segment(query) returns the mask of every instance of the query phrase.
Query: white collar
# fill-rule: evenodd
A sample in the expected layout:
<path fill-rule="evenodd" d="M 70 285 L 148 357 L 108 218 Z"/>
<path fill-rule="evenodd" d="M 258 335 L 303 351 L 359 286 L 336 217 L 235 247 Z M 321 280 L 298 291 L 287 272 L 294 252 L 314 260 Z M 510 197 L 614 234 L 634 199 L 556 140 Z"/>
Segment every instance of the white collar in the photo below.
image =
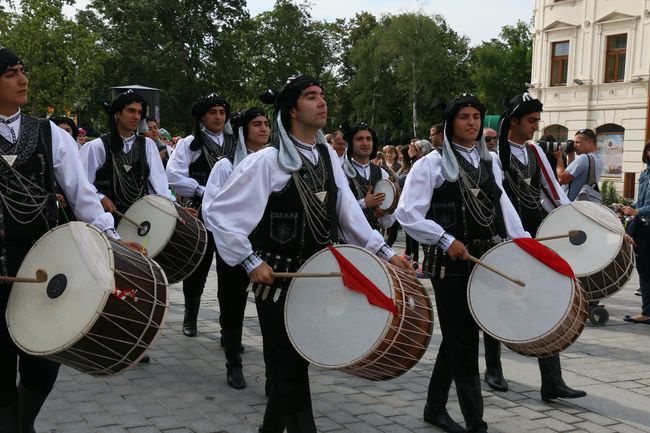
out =
<path fill-rule="evenodd" d="M 17 112 L 9 116 L 0 115 L 0 120 L 4 121 L 1 123 L 9 124 L 13 123 L 19 119 L 20 117 L 21 112 L 20 107 Z"/>
<path fill-rule="evenodd" d="M 305 150 L 314 151 L 315 145 L 316 147 L 316 142 L 312 143 L 313 144 L 306 143 L 298 139 L 295 136 L 291 135 L 290 136 L 296 146 Z"/>
<path fill-rule="evenodd" d="M 365 169 L 369 167 L 371 162 L 370 161 L 366 164 L 362 164 L 353 159 L 351 159 L 351 162 L 355 165 L 365 170 Z"/>
<path fill-rule="evenodd" d="M 223 130 L 217 133 L 215 133 L 211 131 L 206 128 L 203 128 L 203 130 L 208 136 L 212 138 L 218 143 L 221 141 L 221 137 L 223 136 Z"/>
<path fill-rule="evenodd" d="M 513 147 L 517 149 L 522 150 L 526 147 L 526 143 L 520 144 L 514 142 L 509 140 L 509 144 Z"/>
<path fill-rule="evenodd" d="M 454 143 L 453 144 L 454 148 L 457 150 L 468 154 L 473 153 L 473 152 L 478 150 L 475 144 L 471 147 L 467 147 Z"/>

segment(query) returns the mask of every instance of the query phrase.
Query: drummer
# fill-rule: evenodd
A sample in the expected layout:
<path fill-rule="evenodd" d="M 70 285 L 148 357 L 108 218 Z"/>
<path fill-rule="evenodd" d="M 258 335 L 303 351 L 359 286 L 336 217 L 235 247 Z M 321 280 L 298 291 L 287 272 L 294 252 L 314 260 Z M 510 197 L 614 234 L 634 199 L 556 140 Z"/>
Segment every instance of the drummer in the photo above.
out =
<path fill-rule="evenodd" d="M 391 227 L 396 220 L 394 214 L 387 214 L 379 207 L 385 199 L 385 194 L 380 192 L 374 193 L 373 189 L 379 180 L 389 178 L 389 174 L 381 167 L 370 162 L 376 157 L 378 142 L 376 132 L 363 122 L 344 131 L 344 137 L 347 144 L 347 161 L 344 161 L 344 170 L 348 176 L 350 188 L 356 196 L 358 203 L 371 227 L 377 230 Z"/>
<path fill-rule="evenodd" d="M 247 288 L 250 282 L 246 270 L 240 265 L 230 266 L 217 254 L 217 262 L 218 298 L 220 310 L 219 318 L 226 358 L 226 376 L 228 385 L 236 389 L 244 389 L 246 384 L 242 369 L 241 345 L 244 314 L 247 298 Z M 215 202 L 214 199 L 228 179 L 234 167 L 241 163 L 247 155 L 256 152 L 264 147 L 268 142 L 270 131 L 268 114 L 260 108 L 253 107 L 232 119 L 233 125 L 237 128 L 238 136 L 237 144 L 233 152 L 229 153 L 215 164 L 208 179 L 202 202 L 202 214 L 205 222 L 206 228 L 214 234 L 214 226 L 218 215 L 210 209 Z"/>
<path fill-rule="evenodd" d="M 538 99 L 534 99 L 528 92 L 512 97 L 505 112 L 501 116 L 499 140 L 499 157 L 504 176 L 504 188 L 521 219 L 523 226 L 533 237 L 547 214 L 554 209 L 570 201 L 558 182 L 553 169 L 539 146 L 527 143 L 538 129 L 543 105 Z M 577 398 L 586 396 L 586 392 L 569 388 L 562 378 L 559 353 L 550 357 L 538 359 L 542 382 L 541 389 L 541 396 L 544 401 L 560 398 Z M 485 380 L 491 388 L 500 391 L 507 391 L 508 385 L 503 376 L 500 359 L 501 343 L 484 333 L 486 367 Z"/>
<path fill-rule="evenodd" d="M 444 113 L 445 136 L 442 152 L 431 152 L 416 162 L 407 178 L 396 212 L 397 218 L 404 230 L 420 243 L 436 246 L 430 249 L 436 264 L 432 281 L 442 334 L 442 340 L 430 381 L 423 419 L 447 432 L 487 432 L 487 425 L 483 418 L 483 405 L 478 366 L 478 328 L 469 310 L 466 295 L 466 289 L 472 264 L 468 259 L 468 254 L 479 257 L 489 249 L 507 237 L 530 237 L 523 228 L 515 210 L 501 187 L 502 180 L 496 154 L 490 154 L 482 141 L 476 146 L 476 141 L 481 139 L 485 106 L 471 94 L 465 94 L 451 101 Z M 446 406 L 452 379 L 455 383 L 460 406 L 466 423 L 466 431 L 449 416 Z"/>
<path fill-rule="evenodd" d="M 195 120 L 194 134 L 180 141 L 168 162 L 166 170 L 170 185 L 175 192 L 187 199 L 187 203 L 199 211 L 206 186 L 207 180 L 214 165 L 234 148 L 235 141 L 229 121 L 230 104 L 216 92 L 199 98 L 192 106 L 191 113 Z M 183 289 L 185 305 L 185 312 L 182 330 L 183 334 L 193 338 L 197 333 L 197 320 L 201 298 L 215 251 L 212 234 L 209 230 L 206 250 L 202 260 L 192 274 L 183 281 Z"/>
<path fill-rule="evenodd" d="M 117 96 L 110 104 L 104 104 L 108 119 L 109 133 L 87 143 L 78 151 L 88 179 L 96 187 L 98 196 L 106 212 L 125 213 L 133 203 L 146 195 L 153 194 L 163 195 L 175 201 L 174 195 L 170 194 L 166 176 L 155 142 L 138 133 L 138 128 L 146 129 L 146 124 L 143 119 L 147 109 L 147 105 L 143 97 L 131 89 Z"/>
<path fill-rule="evenodd" d="M 0 152 L 2 156 L 0 174 L 0 192 L 6 199 L 0 209 L 0 273 L 4 276 L 15 276 L 28 251 L 36 240 L 57 224 L 55 182 L 62 188 L 77 219 L 93 224 L 110 237 L 117 239 L 112 216 L 104 212 L 93 187 L 87 180 L 77 154 L 78 146 L 70 135 L 49 121 L 40 121 L 21 112 L 21 107 L 27 103 L 28 80 L 21 60 L 11 50 L 0 47 Z M 33 432 L 35 419 L 53 386 L 59 370 L 59 364 L 23 353 L 12 341 L 7 328 L 5 313 L 12 285 L 8 283 L 0 283 L 0 432 Z M 20 371 L 20 383 L 16 386 L 16 371 Z M 124 243 L 137 249 L 133 243 Z"/>
<path fill-rule="evenodd" d="M 409 265 L 401 261 L 385 243 L 381 235 L 370 227 L 348 186 L 348 181 L 340 166 L 337 154 L 327 145 L 321 131 L 327 120 L 327 105 L 321 85 L 315 78 L 302 75 L 290 78 L 276 97 L 272 145 L 251 155 L 238 165 L 210 207 L 211 214 L 219 216 L 213 221 L 216 245 L 222 258 L 230 266 L 243 265 L 253 283 L 265 286 L 260 292 L 259 319 L 268 354 L 273 385 L 260 432 L 266 432 L 310 433 L 316 431 L 312 410 L 308 373 L 308 362 L 301 357 L 291 344 L 284 325 L 284 302 L 290 279 L 274 279 L 272 270 L 295 271 L 307 259 L 328 244 L 338 242 L 339 236 L 346 242 L 362 246 L 395 265 L 407 269 Z"/>

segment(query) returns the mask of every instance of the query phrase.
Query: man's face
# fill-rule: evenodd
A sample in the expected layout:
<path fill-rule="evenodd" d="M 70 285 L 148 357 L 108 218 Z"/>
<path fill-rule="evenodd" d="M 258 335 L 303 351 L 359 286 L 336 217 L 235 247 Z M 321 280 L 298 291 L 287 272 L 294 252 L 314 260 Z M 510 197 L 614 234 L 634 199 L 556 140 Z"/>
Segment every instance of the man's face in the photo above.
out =
<path fill-rule="evenodd" d="M 21 65 L 16 65 L 9 68 L 4 74 L 0 76 L 0 106 L 4 106 L 13 109 L 25 105 L 27 102 L 28 80 L 25 74 L 24 67 Z"/>
<path fill-rule="evenodd" d="M 591 152 L 595 150 L 595 143 L 587 136 L 583 134 L 576 134 L 574 139 L 575 141 L 575 145 L 577 154 L 585 154 Z"/>
<path fill-rule="evenodd" d="M 148 128 L 149 130 L 147 135 L 155 141 L 157 141 L 160 137 L 159 133 L 159 129 L 158 124 L 156 121 L 152 120 L 147 123 Z"/>
<path fill-rule="evenodd" d="M 511 123 L 511 127 L 517 136 L 518 137 L 523 140 L 531 140 L 533 137 L 535 132 L 539 130 L 539 123 L 541 119 L 539 111 L 535 113 L 531 113 L 521 118 L 514 118 Z"/>
<path fill-rule="evenodd" d="M 430 141 L 434 147 L 438 147 L 442 146 L 443 142 L 442 135 L 442 131 L 438 131 L 436 127 L 432 126 L 430 130 L 430 138 L 429 136 Z"/>
<path fill-rule="evenodd" d="M 369 131 L 365 130 L 361 130 L 354 135 L 353 140 L 353 153 L 352 151 L 354 157 L 369 158 L 373 150 L 373 144 L 372 135 Z"/>
<path fill-rule="evenodd" d="M 222 131 L 225 125 L 226 121 L 226 109 L 222 106 L 213 106 L 203 115 L 202 120 L 205 127 L 211 132 L 218 133 Z"/>
<path fill-rule="evenodd" d="M 456 143 L 464 145 L 470 144 L 476 140 L 481 124 L 481 115 L 478 109 L 471 107 L 464 107 L 458 112 L 454 118 L 454 125 L 453 138 Z"/>
<path fill-rule="evenodd" d="M 71 127 L 66 123 L 62 123 L 56 126 L 64 130 L 72 136 L 73 136 L 73 131 Z"/>
<path fill-rule="evenodd" d="M 247 130 L 247 141 L 257 145 L 264 145 L 268 142 L 270 131 L 270 126 L 269 121 L 266 116 L 261 115 L 254 118 L 248 123 Z"/>
<path fill-rule="evenodd" d="M 327 103 L 322 89 L 318 86 L 312 85 L 303 90 L 303 91 L 297 100 L 296 105 L 290 112 L 292 120 L 308 128 L 321 129 L 326 125 L 327 119 Z"/>
<path fill-rule="evenodd" d="M 332 148 L 334 149 L 339 157 L 343 156 L 345 149 L 346 144 L 343 135 L 339 130 L 335 134 L 333 139 L 331 143 Z"/>
<path fill-rule="evenodd" d="M 491 151 L 497 147 L 497 132 L 491 129 L 484 129 L 483 134 L 487 148 Z"/>
<path fill-rule="evenodd" d="M 118 127 L 120 126 L 125 129 L 132 132 L 136 131 L 138 125 L 141 119 L 142 113 L 142 104 L 138 102 L 134 102 L 124 107 L 121 111 L 115 113 L 115 116 Z"/>

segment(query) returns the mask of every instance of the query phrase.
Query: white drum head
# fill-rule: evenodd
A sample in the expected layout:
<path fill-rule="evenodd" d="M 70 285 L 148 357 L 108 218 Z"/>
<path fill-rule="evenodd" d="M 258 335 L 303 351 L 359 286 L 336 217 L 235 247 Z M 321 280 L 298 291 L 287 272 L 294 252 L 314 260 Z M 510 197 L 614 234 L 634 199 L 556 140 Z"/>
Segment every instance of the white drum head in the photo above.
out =
<path fill-rule="evenodd" d="M 381 210 L 386 210 L 392 207 L 396 195 L 396 191 L 394 186 L 392 182 L 387 179 L 380 179 L 375 185 L 373 189 L 373 193 L 384 193 L 385 195 L 383 202 L 378 206 Z"/>
<path fill-rule="evenodd" d="M 123 218 L 120 221 L 116 229 L 118 233 L 123 240 L 138 242 L 145 247 L 150 258 L 155 258 L 158 253 L 166 246 L 173 234 L 176 227 L 176 223 L 178 214 L 172 201 L 165 197 L 158 195 L 147 195 L 137 201 L 129 208 L 125 214 L 128 218 L 142 225 L 148 225 L 150 228 L 146 234 L 141 235 L 138 228 L 133 224 Z"/>
<path fill-rule="evenodd" d="M 392 314 L 382 308 L 369 304 L 365 295 L 347 288 L 340 277 L 327 277 L 323 278 L 294 278 L 286 296 L 285 313 L 285 322 L 288 335 L 296 350 L 311 363 L 328 368 L 341 368 L 353 363 L 371 351 L 387 331 L 392 319 Z M 395 298 L 389 274 L 379 258 L 364 249 L 349 245 L 335 247 L 386 295 Z M 341 272 L 332 252 L 326 249 L 317 253 L 304 263 L 298 272 Z"/>
<path fill-rule="evenodd" d="M 531 256 L 512 242 L 505 242 L 489 250 L 481 259 L 496 268 L 513 277 L 524 281 L 526 286 L 522 287 L 511 282 L 481 266 L 476 265 L 471 273 L 468 285 L 468 304 L 477 324 L 490 335 L 504 342 L 520 343 L 534 340 L 547 334 L 560 324 L 572 304 L 573 296 L 573 281 L 568 277 L 557 273 Z"/>
<path fill-rule="evenodd" d="M 13 283 L 6 314 L 8 328 L 16 345 L 29 354 L 38 355 L 47 355 L 63 351 L 85 335 L 87 330 L 91 328 L 99 316 L 107 299 L 115 287 L 99 287 L 80 252 L 74 245 L 70 224 L 85 224 L 77 222 L 55 228 L 41 237 L 31 249 L 20 267 L 18 277 L 34 277 L 37 268 L 44 269 L 48 275 L 48 281 L 43 283 Z M 113 257 L 109 242 L 101 232 L 92 226 L 88 225 L 91 241 L 96 243 L 99 256 L 93 258 L 93 265 L 109 268 L 112 276 Z M 63 274 L 67 280 L 65 290 L 57 297 L 53 299 L 47 293 L 48 283 L 58 274 Z"/>
<path fill-rule="evenodd" d="M 592 274 L 603 269 L 611 263 L 616 257 L 624 240 L 624 232 L 621 224 L 615 214 L 603 206 L 587 202 L 580 202 L 575 204 L 569 203 L 554 210 L 547 216 L 538 229 L 537 238 L 564 234 L 572 230 L 581 230 L 587 235 L 584 243 L 577 245 L 572 244 L 569 237 L 541 242 L 546 246 L 552 249 L 568 262 L 578 277 Z M 605 226 L 620 227 L 620 232 L 614 232 Z M 587 216 L 584 212 L 591 206 L 592 212 Z M 581 211 L 575 206 L 580 205 Z"/>

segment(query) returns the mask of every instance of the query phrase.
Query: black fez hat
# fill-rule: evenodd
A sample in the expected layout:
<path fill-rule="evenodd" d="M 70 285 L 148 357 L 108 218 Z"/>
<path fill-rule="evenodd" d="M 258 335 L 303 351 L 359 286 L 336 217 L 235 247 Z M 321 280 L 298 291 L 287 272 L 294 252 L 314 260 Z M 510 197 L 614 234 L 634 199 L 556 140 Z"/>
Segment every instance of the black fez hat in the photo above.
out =
<path fill-rule="evenodd" d="M 288 130 L 290 127 L 290 123 L 289 110 L 295 106 L 298 99 L 304 90 L 309 87 L 314 85 L 322 88 L 322 86 L 316 78 L 306 75 L 290 76 L 282 90 L 276 93 L 274 104 L 276 112 L 276 117 L 278 112 L 281 113 L 281 119 L 284 127 Z"/>
<path fill-rule="evenodd" d="M 75 140 L 77 140 L 79 133 L 79 129 L 75 122 L 71 118 L 64 116 L 60 116 L 62 117 L 51 117 L 50 120 L 52 122 L 56 125 L 67 124 L 72 130 L 72 135 Z"/>
<path fill-rule="evenodd" d="M 18 56 L 9 49 L 0 47 L 0 75 L 4 75 L 9 68 L 17 65 L 21 65 L 23 63 Z"/>
<path fill-rule="evenodd" d="M 344 122 L 340 127 L 343 134 L 344 139 L 347 144 L 347 154 L 350 159 L 353 155 L 353 141 L 354 137 L 358 132 L 362 131 L 366 131 L 370 132 L 373 142 L 373 148 L 371 154 L 369 158 L 372 159 L 376 158 L 378 142 L 377 135 L 375 130 L 369 127 L 368 123 L 362 122 L 353 126 L 349 126 L 348 122 Z"/>
<path fill-rule="evenodd" d="M 118 152 L 123 149 L 124 143 L 117 130 L 117 124 L 114 114 L 122 110 L 127 106 L 133 103 L 140 103 L 142 108 L 141 121 L 143 124 L 147 109 L 147 104 L 143 96 L 135 92 L 131 89 L 128 90 L 120 94 L 109 103 L 105 102 L 103 106 L 108 115 L 108 120 L 110 135 L 110 139 L 109 139 L 111 151 Z"/>
<path fill-rule="evenodd" d="M 543 111 L 543 104 L 537 99 L 532 97 L 528 92 L 524 92 L 515 96 L 508 101 L 504 102 L 504 111 L 501 116 L 499 124 L 498 138 L 499 154 L 503 169 L 506 170 L 510 167 L 510 145 L 508 139 L 508 135 L 512 118 L 521 118 L 529 114 Z"/>
<path fill-rule="evenodd" d="M 258 107 L 252 107 L 242 113 L 238 112 L 233 114 L 230 119 L 232 124 L 233 128 L 237 128 L 242 127 L 243 129 L 244 138 L 247 138 L 247 127 L 250 122 L 255 118 L 259 116 L 263 116 L 269 119 L 268 113 L 262 109 Z"/>
<path fill-rule="evenodd" d="M 191 113 L 195 120 L 200 121 L 203 117 L 212 107 L 217 106 L 221 106 L 225 109 L 226 113 L 226 118 L 229 118 L 231 108 L 229 103 L 222 97 L 217 93 L 211 93 L 210 95 L 204 96 L 199 97 L 193 104 L 191 109 Z"/>
<path fill-rule="evenodd" d="M 472 107 L 476 109 L 480 112 L 481 120 L 481 124 L 476 139 L 477 141 L 481 139 L 484 123 L 484 116 L 486 111 L 485 107 L 478 98 L 471 94 L 466 93 L 451 101 L 445 108 L 444 113 L 445 132 L 448 140 L 452 144 L 454 118 L 461 109 L 468 107 Z"/>

